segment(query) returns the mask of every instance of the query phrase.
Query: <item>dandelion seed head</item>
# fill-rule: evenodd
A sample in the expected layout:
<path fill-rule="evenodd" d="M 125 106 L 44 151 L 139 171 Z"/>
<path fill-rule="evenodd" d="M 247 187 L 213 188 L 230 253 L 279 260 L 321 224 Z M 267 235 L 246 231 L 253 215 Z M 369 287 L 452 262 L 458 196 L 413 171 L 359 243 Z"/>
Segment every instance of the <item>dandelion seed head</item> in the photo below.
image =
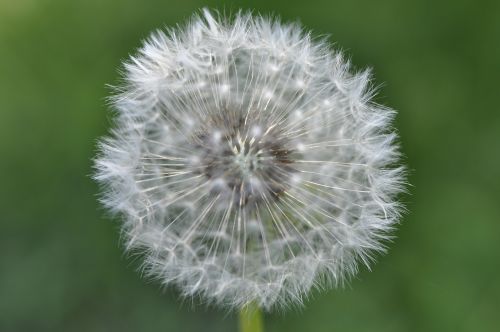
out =
<path fill-rule="evenodd" d="M 394 111 L 371 102 L 370 71 L 354 72 L 341 53 L 332 50 L 325 41 L 314 40 L 299 26 L 241 12 L 228 19 L 205 10 L 183 27 L 154 33 L 125 65 L 124 83 L 112 100 L 117 113 L 112 134 L 101 141 L 95 177 L 104 186 L 103 203 L 122 217 L 127 249 L 143 252 L 145 273 L 167 285 L 176 285 L 185 296 L 200 296 L 208 301 L 232 308 L 254 302 L 266 309 L 302 303 L 312 287 L 335 286 L 355 274 L 360 263 L 369 266 L 376 252 L 384 251 L 383 243 L 398 220 L 402 208 L 395 198 L 404 188 L 404 169 L 397 165 L 399 157 L 396 134 L 391 128 Z"/>

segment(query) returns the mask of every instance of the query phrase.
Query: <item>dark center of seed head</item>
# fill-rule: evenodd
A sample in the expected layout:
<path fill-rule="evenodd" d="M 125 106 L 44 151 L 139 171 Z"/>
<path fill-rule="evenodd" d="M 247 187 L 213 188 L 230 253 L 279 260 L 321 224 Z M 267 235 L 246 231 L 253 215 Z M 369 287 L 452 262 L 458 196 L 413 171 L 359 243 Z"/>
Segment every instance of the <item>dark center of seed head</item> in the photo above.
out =
<path fill-rule="evenodd" d="M 237 204 L 247 207 L 258 203 L 263 200 L 277 200 L 288 187 L 289 178 L 293 172 L 292 161 L 293 150 L 286 148 L 286 141 L 280 136 L 280 132 L 274 127 L 267 127 L 260 125 L 247 126 L 239 119 L 234 126 L 229 126 L 226 119 L 224 127 L 219 127 L 215 132 L 213 127 L 203 129 L 195 140 L 200 157 L 200 165 L 199 172 L 215 185 L 210 188 L 214 194 L 220 195 Z"/>

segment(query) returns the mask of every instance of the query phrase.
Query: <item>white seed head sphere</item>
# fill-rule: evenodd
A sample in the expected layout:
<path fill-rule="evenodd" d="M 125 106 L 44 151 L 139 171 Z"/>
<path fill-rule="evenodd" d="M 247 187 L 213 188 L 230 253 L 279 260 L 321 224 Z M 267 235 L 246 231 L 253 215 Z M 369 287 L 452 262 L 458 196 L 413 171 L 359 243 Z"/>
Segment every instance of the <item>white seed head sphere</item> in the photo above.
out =
<path fill-rule="evenodd" d="M 112 100 L 117 113 L 111 137 L 102 140 L 96 163 L 96 179 L 105 187 L 102 202 L 123 217 L 122 227 L 128 250 L 137 250 L 144 254 L 144 273 L 167 285 L 174 284 L 187 296 L 197 295 L 209 302 L 235 308 L 253 302 L 266 309 L 300 303 L 312 287 L 334 286 L 356 272 L 359 262 L 369 265 L 373 253 L 383 250 L 383 241 L 399 218 L 401 207 L 395 196 L 404 188 L 404 170 L 396 165 L 399 157 L 395 134 L 390 126 L 395 112 L 371 102 L 370 75 L 368 71 L 353 73 L 348 62 L 324 41 L 314 41 L 300 26 L 243 13 L 225 19 L 206 10 L 182 28 L 154 33 L 125 65 L 124 83 Z"/>

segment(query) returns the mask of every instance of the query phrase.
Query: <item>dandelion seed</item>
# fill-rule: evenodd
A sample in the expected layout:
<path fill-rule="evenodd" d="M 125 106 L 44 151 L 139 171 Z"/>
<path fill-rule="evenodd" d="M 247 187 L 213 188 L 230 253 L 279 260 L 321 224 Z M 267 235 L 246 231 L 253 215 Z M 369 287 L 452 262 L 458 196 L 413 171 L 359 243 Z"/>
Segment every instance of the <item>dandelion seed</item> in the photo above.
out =
<path fill-rule="evenodd" d="M 241 307 L 253 302 L 264 309 L 301 303 L 312 287 L 338 284 L 357 271 L 359 263 L 370 265 L 374 253 L 383 250 L 383 243 L 399 217 L 401 208 L 395 197 L 404 187 L 404 171 L 397 164 L 399 156 L 395 135 L 390 126 L 395 111 L 372 103 L 369 72 L 354 73 L 342 54 L 331 50 L 325 41 L 314 41 L 300 26 L 242 13 L 229 20 L 206 11 L 182 28 L 153 34 L 125 66 L 124 84 L 113 100 L 117 113 L 115 128 L 110 137 L 102 140 L 100 154 L 96 160 L 96 179 L 105 186 L 102 202 L 122 217 L 127 249 L 144 252 L 144 272 L 167 285 L 174 284 L 187 296 L 199 295 L 208 301 L 231 307 Z"/>

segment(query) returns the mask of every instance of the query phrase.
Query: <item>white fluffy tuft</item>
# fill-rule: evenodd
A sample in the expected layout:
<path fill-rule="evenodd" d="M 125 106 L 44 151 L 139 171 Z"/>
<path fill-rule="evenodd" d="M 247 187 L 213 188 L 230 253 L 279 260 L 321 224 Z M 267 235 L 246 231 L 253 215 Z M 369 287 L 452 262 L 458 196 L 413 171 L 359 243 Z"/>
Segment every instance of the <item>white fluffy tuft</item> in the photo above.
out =
<path fill-rule="evenodd" d="M 395 135 L 390 126 L 395 112 L 371 102 L 370 71 L 354 73 L 340 52 L 333 52 L 325 41 L 314 41 L 299 26 L 242 13 L 229 20 L 205 11 L 182 28 L 152 34 L 137 54 L 125 64 L 124 84 L 113 100 L 117 112 L 116 125 L 110 138 L 102 140 L 96 164 L 96 179 L 106 187 L 102 200 L 106 206 L 123 217 L 123 229 L 129 250 L 140 250 L 145 256 L 144 271 L 165 284 L 176 284 L 186 296 L 200 295 L 208 301 L 233 308 L 254 302 L 266 309 L 301 303 L 312 287 L 333 286 L 357 272 L 359 262 L 369 266 L 375 252 L 383 251 L 383 244 L 400 215 L 401 207 L 395 196 L 404 189 L 404 169 L 397 166 L 399 155 Z"/>

